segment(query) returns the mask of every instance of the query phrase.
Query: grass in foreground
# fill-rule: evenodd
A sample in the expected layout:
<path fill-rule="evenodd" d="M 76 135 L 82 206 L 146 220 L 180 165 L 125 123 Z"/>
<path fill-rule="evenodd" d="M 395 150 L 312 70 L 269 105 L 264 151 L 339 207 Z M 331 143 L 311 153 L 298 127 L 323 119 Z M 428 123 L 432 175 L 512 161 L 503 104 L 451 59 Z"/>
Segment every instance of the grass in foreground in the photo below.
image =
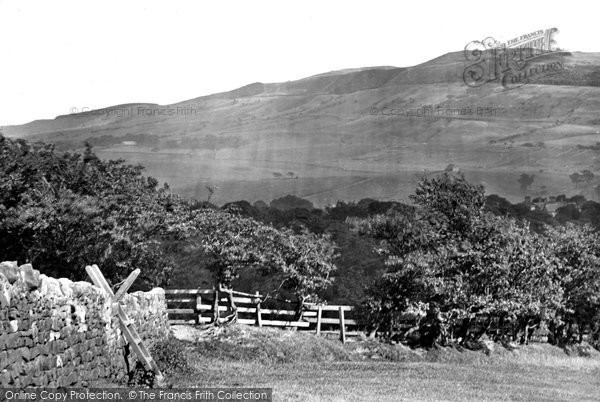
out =
<path fill-rule="evenodd" d="M 483 353 L 449 348 L 429 351 L 414 351 L 399 345 L 385 345 L 374 342 L 355 342 L 343 345 L 337 341 L 318 338 L 311 334 L 287 331 L 235 327 L 216 335 L 188 344 L 188 356 L 193 368 L 193 375 L 171 377 L 175 387 L 216 386 L 241 387 L 273 387 L 275 400 L 320 401 L 473 400 L 567 400 L 571 401 L 600 400 L 600 353 L 594 351 L 589 357 L 569 356 L 561 349 L 545 344 L 536 344 L 510 351 L 499 346 L 488 356 Z"/>

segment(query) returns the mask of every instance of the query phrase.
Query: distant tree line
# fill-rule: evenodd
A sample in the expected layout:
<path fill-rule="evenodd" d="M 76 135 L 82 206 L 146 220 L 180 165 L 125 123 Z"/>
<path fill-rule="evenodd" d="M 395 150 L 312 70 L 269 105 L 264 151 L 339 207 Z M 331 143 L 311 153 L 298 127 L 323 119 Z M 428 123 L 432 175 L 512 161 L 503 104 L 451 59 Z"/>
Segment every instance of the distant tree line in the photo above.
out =
<path fill-rule="evenodd" d="M 178 139 L 162 139 L 159 135 L 149 134 L 139 134 L 128 133 L 118 136 L 108 134 L 92 136 L 86 139 L 87 144 L 96 147 L 110 147 L 120 145 L 124 143 L 131 142 L 140 147 L 147 147 L 151 148 L 155 151 L 162 149 L 177 149 L 196 150 L 200 149 L 211 150 L 218 150 L 224 148 L 237 148 L 243 143 L 241 138 L 236 136 L 224 136 L 208 135 L 189 137 L 191 136 L 184 136 Z M 74 151 L 82 149 L 84 143 L 79 140 L 58 140 L 54 142 L 56 151 Z"/>
<path fill-rule="evenodd" d="M 531 208 L 531 206 L 523 202 L 514 204 L 504 198 L 494 194 L 486 197 L 486 208 L 491 212 L 498 216 L 512 218 L 519 220 L 524 220 L 529 223 L 532 230 L 538 233 L 544 233 L 546 225 L 556 227 L 570 223 L 581 225 L 586 224 L 590 225 L 596 229 L 600 229 L 600 203 L 587 199 L 581 195 L 576 195 L 572 197 L 564 197 L 565 205 L 557 209 L 554 216 L 545 211 Z"/>
<path fill-rule="evenodd" d="M 218 136 L 209 134 L 209 135 L 191 137 L 187 136 L 184 136 L 178 140 L 174 139 L 168 139 L 161 144 L 161 147 L 167 149 L 180 149 L 195 150 L 199 149 L 214 150 L 225 148 L 236 148 L 242 145 L 243 143 L 242 139 L 237 136 Z"/>

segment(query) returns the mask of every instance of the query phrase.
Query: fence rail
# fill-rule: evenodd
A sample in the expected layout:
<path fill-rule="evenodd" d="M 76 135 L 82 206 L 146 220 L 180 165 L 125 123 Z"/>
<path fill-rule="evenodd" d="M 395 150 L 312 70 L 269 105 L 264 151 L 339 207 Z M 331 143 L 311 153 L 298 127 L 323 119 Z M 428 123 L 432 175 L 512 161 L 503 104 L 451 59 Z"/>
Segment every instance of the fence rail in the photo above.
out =
<path fill-rule="evenodd" d="M 304 330 L 315 331 L 317 335 L 334 333 L 339 335 L 341 341 L 345 343 L 346 337 L 359 335 L 357 322 L 353 317 L 354 307 L 345 305 L 304 305 L 301 311 L 291 310 L 287 308 L 261 307 L 264 296 L 257 293 L 253 294 L 235 291 L 231 291 L 231 299 L 236 307 L 238 317 L 237 322 L 246 325 L 288 327 Z M 221 291 L 215 304 L 215 289 L 170 289 L 165 291 L 170 324 L 205 324 L 213 322 L 222 313 L 232 312 L 229 295 L 223 296 Z M 215 308 L 220 313 L 215 314 Z M 354 331 L 348 331 L 351 327 Z"/>

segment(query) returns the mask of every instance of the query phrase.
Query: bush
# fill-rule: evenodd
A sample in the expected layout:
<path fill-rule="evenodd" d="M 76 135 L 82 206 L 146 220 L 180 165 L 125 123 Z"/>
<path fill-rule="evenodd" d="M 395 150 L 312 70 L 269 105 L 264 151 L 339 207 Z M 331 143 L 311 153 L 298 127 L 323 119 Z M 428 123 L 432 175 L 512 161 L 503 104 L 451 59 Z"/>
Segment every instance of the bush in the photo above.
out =
<path fill-rule="evenodd" d="M 559 313 L 563 302 L 563 282 L 569 275 L 561 274 L 564 267 L 562 258 L 556 254 L 557 247 L 548 237 L 532 233 L 528 226 L 510 219 L 497 217 L 486 211 L 483 187 L 470 185 L 462 175 L 444 174 L 436 178 L 421 180 L 412 199 L 417 205 L 416 212 L 405 214 L 391 213 L 352 221 L 357 230 L 372 236 L 381 241 L 378 250 L 387 257 L 388 271 L 370 287 L 367 298 L 362 307 L 376 322 L 363 322 L 364 326 L 389 331 L 388 337 L 392 336 L 396 321 L 411 310 L 421 310 L 416 323 L 419 327 L 421 345 L 445 344 L 451 338 L 465 341 L 471 336 L 477 337 L 490 330 L 497 319 L 503 329 L 507 321 L 524 334 L 523 341 L 527 341 L 532 329 Z M 506 337 L 502 329 L 496 336 Z"/>
<path fill-rule="evenodd" d="M 163 284 L 172 270 L 172 261 L 160 250 L 165 230 L 160 220 L 170 210 L 174 197 L 162 189 L 157 189 L 157 180 L 142 175 L 143 167 L 126 164 L 122 161 L 102 161 L 96 157 L 88 145 L 84 154 L 58 154 L 52 145 L 7 139 L 0 135 L 0 259 L 30 262 L 47 275 L 79 280 L 88 278 L 84 267 L 92 262 L 99 265 L 109 282 L 114 283 L 124 280 L 134 268 L 143 267 L 143 272 L 136 285 L 144 284 L 149 287 Z"/>
<path fill-rule="evenodd" d="M 189 374 L 193 372 L 193 368 L 189 362 L 188 358 L 189 347 L 187 347 L 185 342 L 172 337 L 154 344 L 151 349 L 151 355 L 156 362 L 163 375 L 168 376 L 184 374 Z"/>

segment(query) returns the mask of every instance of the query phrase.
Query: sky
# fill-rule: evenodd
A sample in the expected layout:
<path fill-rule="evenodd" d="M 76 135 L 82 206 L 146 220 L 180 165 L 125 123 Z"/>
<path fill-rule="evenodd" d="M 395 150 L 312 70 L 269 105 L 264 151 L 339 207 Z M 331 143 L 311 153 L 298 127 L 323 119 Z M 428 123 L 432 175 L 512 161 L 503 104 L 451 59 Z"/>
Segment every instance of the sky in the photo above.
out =
<path fill-rule="evenodd" d="M 458 1 L 329 1 L 323 0 L 281 1 L 260 0 L 244 1 L 122 1 L 0 0 L 0 125 L 21 124 L 37 119 L 51 118 L 76 110 L 101 108 L 120 104 L 142 102 L 169 104 L 217 92 L 228 91 L 253 82 L 283 82 L 339 69 L 373 66 L 409 66 L 421 63 L 449 52 L 462 50 L 468 42 L 492 36 L 500 42 L 541 29 L 556 27 L 560 31 L 555 37 L 559 47 L 573 51 L 599 52 L 597 20 L 599 6 L 590 1 Z"/>

